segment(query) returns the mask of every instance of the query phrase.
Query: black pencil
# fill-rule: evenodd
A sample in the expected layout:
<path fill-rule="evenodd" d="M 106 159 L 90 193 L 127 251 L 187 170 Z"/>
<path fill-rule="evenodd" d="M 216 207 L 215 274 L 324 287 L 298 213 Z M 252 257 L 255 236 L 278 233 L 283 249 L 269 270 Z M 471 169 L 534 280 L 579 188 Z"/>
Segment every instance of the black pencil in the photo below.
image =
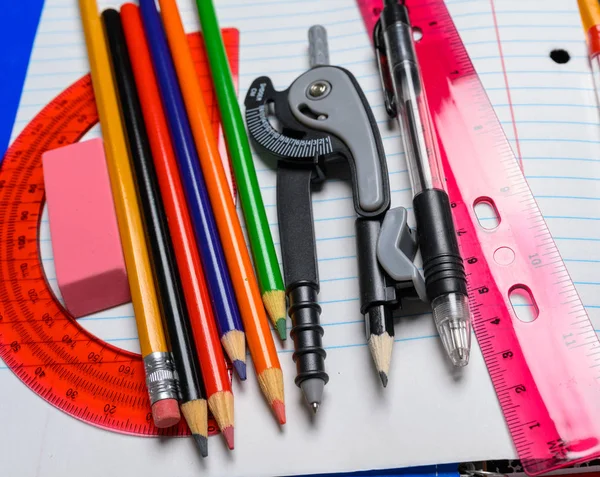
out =
<path fill-rule="evenodd" d="M 154 167 L 148 136 L 144 122 L 120 16 L 116 10 L 108 9 L 102 13 L 121 109 L 136 177 L 136 185 L 142 207 L 142 212 L 147 237 L 153 260 L 155 278 L 158 287 L 164 320 L 168 331 L 176 368 L 179 376 L 182 399 L 182 411 L 198 445 L 203 456 L 207 456 L 207 404 L 198 359 L 193 342 L 192 331 L 181 284 L 162 200 L 159 192 L 158 181 Z"/>
<path fill-rule="evenodd" d="M 383 386 L 387 386 L 394 341 L 394 326 L 391 307 L 386 303 L 388 286 L 386 275 L 378 261 L 377 254 L 377 241 L 380 234 L 381 224 L 378 220 L 374 220 L 358 218 L 355 222 L 357 249 L 361 252 L 357 254 L 361 295 L 361 312 L 364 316 L 365 320 L 368 344 L 377 371 Z"/>

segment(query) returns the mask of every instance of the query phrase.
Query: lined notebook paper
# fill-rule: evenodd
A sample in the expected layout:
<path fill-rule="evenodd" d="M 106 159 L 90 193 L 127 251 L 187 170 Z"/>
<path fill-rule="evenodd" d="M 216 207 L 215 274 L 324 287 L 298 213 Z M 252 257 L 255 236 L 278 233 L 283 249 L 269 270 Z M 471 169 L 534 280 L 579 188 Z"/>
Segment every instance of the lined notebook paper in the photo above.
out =
<path fill-rule="evenodd" d="M 331 180 L 313 197 L 321 281 L 320 299 L 330 380 L 319 415 L 314 419 L 307 409 L 295 384 L 291 340 L 279 349 L 285 377 L 288 424 L 280 430 L 261 395 L 253 375 L 242 385 L 236 382 L 236 451 L 229 453 L 219 438 L 210 439 L 210 458 L 201 462 L 190 439 L 141 439 L 109 433 L 84 424 L 51 407 L 27 388 L 0 362 L 0 425 L 7 431 L 0 433 L 0 467 L 3 475 L 86 476 L 126 475 L 165 476 L 263 476 L 334 472 L 516 457 L 481 355 L 475 342 L 469 367 L 458 375 L 448 367 L 430 315 L 417 308 L 407 310 L 396 323 L 396 341 L 388 389 L 382 390 L 365 343 L 364 325 L 359 310 L 353 207 L 349 183 Z M 447 4 L 484 85 L 516 153 L 595 327 L 600 329 L 599 267 L 600 253 L 600 123 L 576 2 L 549 0 L 542 4 L 535 0 L 448 0 Z M 240 102 L 255 76 L 269 75 L 278 89 L 284 89 L 308 67 L 307 29 L 318 22 L 328 29 L 331 61 L 352 71 L 360 81 L 380 126 L 388 159 L 393 205 L 411 206 L 411 195 L 398 130 L 388 128 L 373 54 L 354 0 L 216 0 L 221 25 L 240 28 Z M 75 0 L 46 0 L 13 133 L 13 139 L 46 103 L 88 70 L 83 36 Z M 80 320 L 81 324 L 114 345 L 138 351 L 135 323 L 129 305 Z M 260 184 L 274 236 L 278 243 L 274 172 L 255 155 Z M 43 220 L 41 249 L 49 279 L 54 279 L 47 216 Z M 188 32 L 199 29 L 192 0 L 179 0 Z M 555 49 L 565 49 L 571 60 L 559 65 L 548 56 Z M 25 415 L 11 413 L 9 404 L 16 405 Z M 98 126 L 87 137 L 99 136 Z M 116 6 L 116 2 L 102 2 L 102 6 Z"/>

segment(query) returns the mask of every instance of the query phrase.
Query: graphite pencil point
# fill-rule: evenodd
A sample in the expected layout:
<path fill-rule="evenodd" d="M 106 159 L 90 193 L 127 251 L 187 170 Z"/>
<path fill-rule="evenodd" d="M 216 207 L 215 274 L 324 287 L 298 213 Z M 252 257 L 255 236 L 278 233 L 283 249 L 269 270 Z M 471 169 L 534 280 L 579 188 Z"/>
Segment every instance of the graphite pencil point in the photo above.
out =
<path fill-rule="evenodd" d="M 376 369 L 380 376 L 384 387 L 387 385 L 388 378 L 394 341 L 392 336 L 386 332 L 379 335 L 372 334 L 369 338 L 368 344 Z"/>
<path fill-rule="evenodd" d="M 198 446 L 202 456 L 205 457 L 208 455 L 208 447 L 207 440 L 208 432 L 207 403 L 205 399 L 197 399 L 182 404 L 181 409 L 195 441 Z"/>
<path fill-rule="evenodd" d="M 207 457 L 208 455 L 208 440 L 206 436 L 204 436 L 197 434 L 193 434 L 193 437 L 199 449 L 200 453 L 203 457 Z"/>
<path fill-rule="evenodd" d="M 388 381 L 388 377 L 386 373 L 382 371 L 380 371 L 379 374 L 382 384 L 384 388 L 387 387 Z"/>
<path fill-rule="evenodd" d="M 240 360 L 234 360 L 233 362 L 233 366 L 240 380 L 244 381 L 247 377 L 247 372 L 246 363 Z"/>

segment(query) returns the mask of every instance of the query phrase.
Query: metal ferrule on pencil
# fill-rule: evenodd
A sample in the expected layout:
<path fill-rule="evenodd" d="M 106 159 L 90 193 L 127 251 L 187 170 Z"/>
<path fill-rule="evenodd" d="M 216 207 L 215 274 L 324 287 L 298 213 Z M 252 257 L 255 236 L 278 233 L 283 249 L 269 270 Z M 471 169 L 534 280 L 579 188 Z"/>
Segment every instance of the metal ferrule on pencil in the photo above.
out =
<path fill-rule="evenodd" d="M 180 400 L 180 393 L 178 377 L 174 364 L 173 358 L 171 352 L 155 352 L 148 355 L 144 358 L 144 364 L 146 375 L 146 382 L 150 399 L 151 405 L 163 399 L 175 399 Z"/>

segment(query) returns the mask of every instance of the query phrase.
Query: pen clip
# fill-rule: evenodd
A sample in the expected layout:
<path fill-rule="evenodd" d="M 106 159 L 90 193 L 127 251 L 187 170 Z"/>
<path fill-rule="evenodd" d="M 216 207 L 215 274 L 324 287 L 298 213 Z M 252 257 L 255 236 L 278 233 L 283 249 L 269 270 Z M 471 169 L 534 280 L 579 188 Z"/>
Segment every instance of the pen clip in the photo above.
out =
<path fill-rule="evenodd" d="M 395 99 L 393 94 L 393 90 L 390 84 L 391 79 L 387 57 L 385 53 L 385 49 L 381 27 L 381 20 L 378 20 L 373 31 L 373 41 L 381 85 L 384 95 L 384 102 L 386 111 L 389 117 L 394 118 L 397 116 L 397 111 Z"/>

